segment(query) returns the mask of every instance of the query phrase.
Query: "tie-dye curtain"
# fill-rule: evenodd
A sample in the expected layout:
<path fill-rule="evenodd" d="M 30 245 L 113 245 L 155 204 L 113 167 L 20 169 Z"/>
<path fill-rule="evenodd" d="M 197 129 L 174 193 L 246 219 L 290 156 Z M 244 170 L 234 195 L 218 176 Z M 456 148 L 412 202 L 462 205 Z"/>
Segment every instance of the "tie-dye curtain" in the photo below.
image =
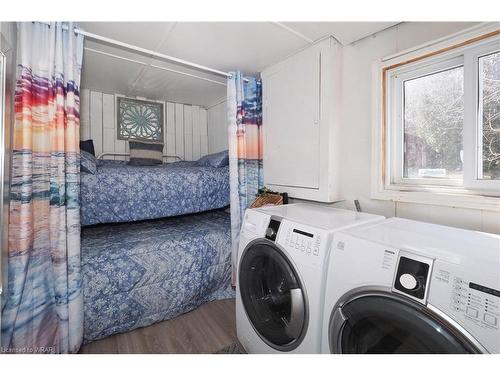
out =
<path fill-rule="evenodd" d="M 18 23 L 18 64 L 13 143 L 8 263 L 8 286 L 5 305 L 2 311 L 1 343 L 3 352 L 20 353 L 59 353 L 76 352 L 80 347 L 83 334 L 82 284 L 80 270 L 79 153 L 79 89 L 84 37 L 75 35 L 72 24 L 62 24 Z"/>
<path fill-rule="evenodd" d="M 228 80 L 227 99 L 228 115 L 229 150 L 231 222 L 232 244 L 233 285 L 236 281 L 236 266 L 240 227 L 245 210 L 252 204 L 256 197 L 259 189 L 263 187 L 263 164 L 262 160 L 263 154 L 262 117 L 262 82 L 252 77 L 245 77 L 239 72 L 234 72 Z"/>

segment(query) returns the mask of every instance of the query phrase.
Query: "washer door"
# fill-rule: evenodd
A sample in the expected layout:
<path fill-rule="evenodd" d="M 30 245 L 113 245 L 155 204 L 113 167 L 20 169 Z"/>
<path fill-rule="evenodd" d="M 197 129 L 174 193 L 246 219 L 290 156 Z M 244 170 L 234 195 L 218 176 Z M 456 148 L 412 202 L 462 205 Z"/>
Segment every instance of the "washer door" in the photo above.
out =
<path fill-rule="evenodd" d="M 259 239 L 250 243 L 244 251 L 240 262 L 239 273 L 239 287 L 242 301 L 248 318 L 258 335 L 270 346 L 281 351 L 290 351 L 297 347 L 303 339 L 307 326 L 307 304 L 303 287 L 298 275 L 286 255 L 271 241 L 264 239 Z"/>
<path fill-rule="evenodd" d="M 332 353 L 368 354 L 372 353 L 385 354 L 393 354 L 404 353 L 409 354 L 428 353 L 455 354 L 466 353 L 478 353 L 479 349 L 459 331 L 425 306 L 417 303 L 405 297 L 385 292 L 367 292 L 351 297 L 331 314 L 329 334 L 330 348 Z"/>

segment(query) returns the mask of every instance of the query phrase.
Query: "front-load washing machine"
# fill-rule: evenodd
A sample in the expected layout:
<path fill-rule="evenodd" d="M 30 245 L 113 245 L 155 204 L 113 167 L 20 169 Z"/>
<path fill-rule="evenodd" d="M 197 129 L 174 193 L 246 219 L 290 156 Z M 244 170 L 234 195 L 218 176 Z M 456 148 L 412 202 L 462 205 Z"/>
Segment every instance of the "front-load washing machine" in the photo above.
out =
<path fill-rule="evenodd" d="M 246 210 L 242 224 L 238 257 L 236 305 L 237 334 L 240 342 L 248 353 L 319 353 L 321 348 L 322 304 L 323 305 L 325 274 L 329 250 L 334 232 L 354 226 L 384 220 L 381 216 L 354 212 L 307 204 L 293 204 L 268 208 Z"/>
<path fill-rule="evenodd" d="M 325 294 L 322 353 L 500 353 L 500 236 L 397 218 L 393 218 L 378 224 L 337 233 L 332 244 Z"/>

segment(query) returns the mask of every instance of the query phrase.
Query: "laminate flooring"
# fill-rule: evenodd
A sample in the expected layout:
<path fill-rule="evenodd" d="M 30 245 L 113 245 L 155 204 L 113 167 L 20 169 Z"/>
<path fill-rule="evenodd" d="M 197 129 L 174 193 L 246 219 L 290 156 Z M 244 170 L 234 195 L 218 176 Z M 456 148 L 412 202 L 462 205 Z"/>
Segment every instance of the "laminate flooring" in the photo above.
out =
<path fill-rule="evenodd" d="M 169 320 L 128 332 L 111 336 L 82 346 L 80 353 L 87 354 L 193 354 L 214 353 L 237 341 L 235 311 L 235 299 L 228 299 L 209 302 L 192 311 Z"/>

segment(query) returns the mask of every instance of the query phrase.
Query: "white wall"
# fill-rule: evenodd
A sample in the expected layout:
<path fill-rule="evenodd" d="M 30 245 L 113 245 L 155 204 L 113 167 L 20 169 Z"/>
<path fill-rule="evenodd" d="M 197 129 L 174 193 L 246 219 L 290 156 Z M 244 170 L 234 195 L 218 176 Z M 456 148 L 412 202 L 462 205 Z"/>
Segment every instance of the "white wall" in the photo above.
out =
<path fill-rule="evenodd" d="M 176 155 L 185 160 L 196 160 L 202 156 L 208 154 L 208 145 L 207 110 L 201 107 L 169 102 L 164 102 L 165 110 L 164 145 L 164 155 Z M 115 95 L 82 89 L 80 98 L 81 104 L 80 109 L 81 113 L 80 120 L 80 140 L 93 139 L 96 155 L 105 152 L 128 152 L 128 142 L 117 139 Z M 124 159 L 122 156 L 115 159 Z M 174 161 L 174 158 L 166 160 Z"/>
<path fill-rule="evenodd" d="M 371 166 L 371 126 L 372 88 L 371 84 L 372 64 L 375 60 L 406 49 L 453 33 L 473 25 L 469 23 L 405 23 L 389 29 L 351 45 L 344 47 L 343 55 L 342 114 L 343 122 L 341 132 L 342 141 L 341 158 L 342 163 L 341 178 L 341 190 L 345 201 L 334 204 L 335 206 L 353 208 L 353 200 L 358 199 L 364 211 L 384 215 L 388 217 L 395 216 L 482 231 L 500 233 L 500 216 L 498 212 L 408 203 L 397 203 L 390 201 L 374 200 L 370 198 Z"/>
<path fill-rule="evenodd" d="M 228 139 L 227 110 L 226 106 L 228 102 L 225 101 L 213 106 L 208 109 L 208 144 L 209 152 L 212 153 L 222 151 L 228 149 Z"/>

